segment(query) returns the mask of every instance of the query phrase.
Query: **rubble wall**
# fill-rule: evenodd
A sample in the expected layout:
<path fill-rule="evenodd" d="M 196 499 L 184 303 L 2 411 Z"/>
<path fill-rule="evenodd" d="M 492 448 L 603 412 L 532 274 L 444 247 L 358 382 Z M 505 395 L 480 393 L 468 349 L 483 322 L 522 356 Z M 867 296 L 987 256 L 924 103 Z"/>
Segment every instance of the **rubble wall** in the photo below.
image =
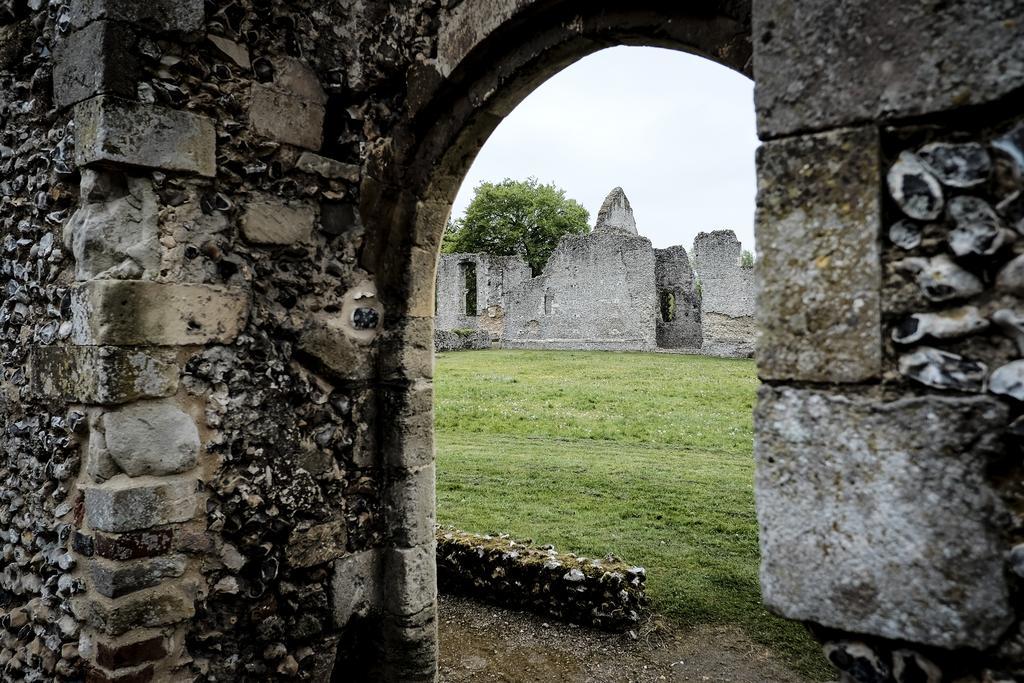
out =
<path fill-rule="evenodd" d="M 506 535 L 495 536 L 471 534 L 441 527 L 437 533 L 438 584 L 442 591 L 467 594 L 491 603 L 526 610 L 571 623 L 615 631 L 635 628 L 645 614 L 646 598 L 646 572 L 644 568 L 627 564 L 614 557 L 589 558 L 558 552 L 551 546 L 540 548 L 531 543 L 513 540 Z"/>
<path fill-rule="evenodd" d="M 530 268 L 522 258 L 515 256 L 496 256 L 462 253 L 458 254 L 442 254 L 438 263 L 435 326 L 437 330 L 444 331 L 472 329 L 484 331 L 492 341 L 500 339 L 504 330 L 506 293 L 531 277 Z M 464 264 L 472 264 L 476 274 L 476 308 L 472 315 L 467 315 Z"/>
<path fill-rule="evenodd" d="M 703 337 L 702 328 L 701 296 L 695 285 L 695 276 L 685 249 L 679 245 L 664 249 L 655 249 L 656 266 L 655 275 L 659 308 L 656 323 L 656 340 L 658 348 L 675 349 L 700 349 Z"/>
<path fill-rule="evenodd" d="M 710 233 L 702 232 L 697 235 L 694 244 L 694 268 L 697 273 L 701 298 L 702 352 L 708 355 L 745 357 L 753 355 L 757 331 L 755 319 L 755 286 L 753 269 L 741 264 L 742 245 L 731 230 L 718 230 Z"/>
<path fill-rule="evenodd" d="M 491 349 L 491 341 L 490 334 L 481 330 L 460 330 L 454 331 L 437 329 L 434 334 L 434 351 L 442 352 Z"/>
<path fill-rule="evenodd" d="M 503 347 L 520 348 L 618 350 L 652 350 L 656 341 L 655 319 L 657 305 L 654 276 L 655 263 L 654 252 L 648 239 L 620 232 L 596 231 L 586 235 L 563 237 L 548 261 L 542 274 L 525 282 L 508 293 Z"/>

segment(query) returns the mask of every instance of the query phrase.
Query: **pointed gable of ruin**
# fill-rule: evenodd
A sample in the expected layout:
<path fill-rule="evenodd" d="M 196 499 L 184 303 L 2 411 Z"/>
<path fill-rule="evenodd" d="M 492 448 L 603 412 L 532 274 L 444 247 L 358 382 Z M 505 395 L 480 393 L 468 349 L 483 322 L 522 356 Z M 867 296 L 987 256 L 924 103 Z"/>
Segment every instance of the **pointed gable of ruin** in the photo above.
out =
<path fill-rule="evenodd" d="M 637 235 L 638 233 L 633 212 L 629 201 L 621 187 L 616 187 L 608 194 L 599 211 L 594 231 L 608 230 Z"/>

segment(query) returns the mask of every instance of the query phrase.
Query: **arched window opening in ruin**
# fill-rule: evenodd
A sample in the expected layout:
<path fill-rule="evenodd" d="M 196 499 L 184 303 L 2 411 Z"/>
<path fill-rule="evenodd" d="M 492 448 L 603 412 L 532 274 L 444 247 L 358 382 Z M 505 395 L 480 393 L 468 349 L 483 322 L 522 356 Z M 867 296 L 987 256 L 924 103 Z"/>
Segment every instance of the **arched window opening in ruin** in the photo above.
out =
<path fill-rule="evenodd" d="M 670 290 L 660 290 L 660 305 L 661 321 L 667 323 L 674 322 L 676 318 L 676 298 L 674 293 Z"/>
<path fill-rule="evenodd" d="M 477 278 L 477 267 L 475 263 L 469 262 L 464 262 L 460 264 L 460 269 L 462 278 L 463 296 L 463 315 L 470 317 L 476 317 L 478 312 L 477 305 L 477 289 L 478 285 Z"/>

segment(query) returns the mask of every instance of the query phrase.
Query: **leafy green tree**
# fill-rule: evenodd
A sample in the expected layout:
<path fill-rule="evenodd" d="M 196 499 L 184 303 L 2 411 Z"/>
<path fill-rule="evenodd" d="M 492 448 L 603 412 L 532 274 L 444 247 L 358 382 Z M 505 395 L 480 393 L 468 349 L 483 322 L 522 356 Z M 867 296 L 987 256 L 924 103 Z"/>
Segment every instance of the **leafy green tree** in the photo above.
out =
<path fill-rule="evenodd" d="M 565 191 L 552 184 L 540 184 L 534 177 L 523 181 L 506 179 L 500 183 L 482 182 L 475 190 L 475 194 L 463 218 L 450 222 L 442 243 L 442 251 L 446 253 L 480 252 L 495 256 L 521 256 L 529 265 L 534 275 L 540 273 L 562 236 L 569 234 L 583 234 L 589 230 L 589 214 L 578 202 L 565 196 Z"/>
<path fill-rule="evenodd" d="M 754 254 L 748 250 L 743 250 L 741 256 L 741 266 L 744 268 L 753 268 L 755 260 Z"/>

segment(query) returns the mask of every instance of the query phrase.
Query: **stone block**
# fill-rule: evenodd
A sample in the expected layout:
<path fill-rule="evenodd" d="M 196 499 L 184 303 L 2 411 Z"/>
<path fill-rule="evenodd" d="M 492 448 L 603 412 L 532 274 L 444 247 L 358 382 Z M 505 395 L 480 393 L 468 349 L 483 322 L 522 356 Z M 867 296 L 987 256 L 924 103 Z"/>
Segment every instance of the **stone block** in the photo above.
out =
<path fill-rule="evenodd" d="M 475 2 L 448 2 L 446 11 L 441 14 L 441 24 L 438 29 L 437 70 L 447 78 L 473 48 L 525 7 L 528 7 L 533 0 L 479 0 Z"/>
<path fill-rule="evenodd" d="M 338 629 L 344 628 L 354 616 L 365 617 L 379 608 L 380 597 L 380 586 L 379 575 L 380 567 L 378 550 L 367 550 L 350 555 L 334 561 L 331 588 L 331 601 L 334 625 Z"/>
<path fill-rule="evenodd" d="M 316 209 L 310 204 L 289 204 L 272 196 L 259 196 L 249 201 L 242 218 L 241 229 L 245 239 L 256 244 L 277 245 L 288 245 L 308 241 L 312 234 L 317 220 Z"/>
<path fill-rule="evenodd" d="M 298 158 L 296 164 L 296 169 L 303 172 L 314 174 L 326 179 L 345 180 L 352 182 L 358 182 L 361 176 L 362 170 L 360 166 L 345 163 L 309 152 L 304 150 Z"/>
<path fill-rule="evenodd" d="M 190 173 L 211 177 L 216 175 L 215 149 L 216 145 L 214 124 L 209 118 L 190 112 L 170 109 L 108 96 L 99 96 L 78 104 L 75 108 L 76 140 L 76 161 L 79 166 L 98 164 L 114 164 Z"/>
<path fill-rule="evenodd" d="M 324 105 L 301 98 L 293 94 L 262 84 L 254 83 L 251 87 L 251 100 L 249 114 L 251 127 L 256 134 L 284 143 L 313 150 L 319 150 L 322 144 L 325 113 Z"/>
<path fill-rule="evenodd" d="M 758 351 L 758 369 L 763 379 L 835 382 L 861 382 L 880 375 L 882 360 L 881 315 L 880 209 L 879 188 L 881 173 L 878 135 L 873 127 L 768 142 L 758 152 L 759 189 L 756 218 L 758 299 L 757 312 L 761 333 Z"/>
<path fill-rule="evenodd" d="M 382 448 L 385 466 L 409 469 L 429 464 L 434 462 L 433 418 L 433 384 L 427 380 L 419 380 L 406 387 L 390 387 L 382 390 L 381 421 L 384 426 Z"/>
<path fill-rule="evenodd" d="M 911 397 L 889 402 L 860 396 L 849 397 L 818 391 L 763 387 L 755 414 L 756 498 L 760 529 L 762 594 L 765 604 L 788 618 L 815 622 L 833 628 L 946 648 L 986 648 L 995 644 L 1013 619 L 1005 571 L 1004 548 L 995 524 L 1002 507 L 986 476 L 987 466 L 1000 452 L 1000 436 L 1009 420 L 1006 406 L 991 398 Z"/>
<path fill-rule="evenodd" d="M 419 379 L 432 379 L 434 375 L 434 362 L 435 338 L 433 317 L 410 317 L 406 316 L 396 325 L 388 328 L 381 336 L 379 344 L 380 349 L 379 372 L 382 378 L 414 380 Z M 479 340 L 477 348 L 490 348 L 491 344 L 489 334 L 480 331 L 471 341 Z M 448 333 L 460 340 L 465 339 L 453 333 Z"/>
<path fill-rule="evenodd" d="M 370 379 L 375 375 L 377 354 L 376 349 L 354 338 L 343 316 L 320 316 L 313 317 L 300 337 L 298 347 L 301 351 L 315 358 L 330 375 L 338 378 L 352 380 Z"/>
<path fill-rule="evenodd" d="M 142 665 L 148 662 L 157 661 L 168 655 L 169 651 L 167 638 L 160 634 L 154 635 L 143 634 L 141 638 L 133 634 L 127 638 L 117 639 L 97 639 L 95 645 L 96 663 L 100 666 L 113 670 Z"/>
<path fill-rule="evenodd" d="M 409 256 L 408 271 L 405 276 L 407 288 L 407 315 L 414 317 L 430 317 L 434 315 L 437 299 L 436 287 L 438 264 L 438 253 L 435 249 L 414 246 L 410 249 Z M 478 305 L 485 303 L 478 300 Z"/>
<path fill-rule="evenodd" d="M 821 130 L 874 119 L 886 120 L 904 118 L 994 101 L 1024 86 L 1024 11 L 1017 0 L 968 0 L 952 3 L 896 3 L 880 0 L 851 3 L 817 0 L 797 2 L 771 0 L 754 3 L 753 20 L 754 60 L 759 133 L 765 139 L 807 130 Z"/>
<path fill-rule="evenodd" d="M 199 433 L 195 423 L 173 400 L 160 400 L 138 402 L 108 413 L 102 416 L 107 449 L 111 457 L 121 470 L 131 477 L 138 477 L 147 475 L 162 476 L 184 472 L 196 466 L 200 445 Z"/>
<path fill-rule="evenodd" d="M 86 520 L 93 529 L 111 532 L 121 532 L 145 529 L 155 526 L 188 521 L 195 517 L 197 510 L 196 478 L 186 477 L 150 477 L 130 478 L 124 475 L 119 475 L 102 484 L 84 487 Z"/>
<path fill-rule="evenodd" d="M 377 297 L 376 285 L 370 281 L 362 281 L 343 294 L 341 312 L 332 315 L 318 314 L 309 320 L 299 342 L 299 348 L 314 357 L 334 376 L 344 379 L 366 379 L 376 374 L 376 347 L 374 343 L 381 332 L 384 310 Z"/>
<path fill-rule="evenodd" d="M 436 680 L 436 671 L 438 635 L 437 630 L 437 612 L 436 604 L 429 607 L 413 617 L 386 615 L 382 623 L 383 643 L 382 680 L 409 683 L 431 683 Z"/>
<path fill-rule="evenodd" d="M 80 281 L 95 279 L 154 279 L 159 272 L 161 253 L 159 241 L 158 200 L 150 179 L 86 169 L 82 173 L 82 189 L 83 201 L 64 228 L 64 243 L 75 259 L 75 278 Z"/>
<path fill-rule="evenodd" d="M 434 539 L 436 522 L 435 483 L 435 467 L 433 463 L 408 471 L 396 473 L 394 479 L 389 483 L 387 493 L 387 503 L 388 527 L 391 531 L 393 542 L 400 546 L 409 547 L 425 544 Z"/>
<path fill-rule="evenodd" d="M 107 94 L 130 98 L 135 96 L 136 87 L 140 74 L 137 58 L 136 38 L 134 33 L 126 27 L 106 21 L 97 21 L 69 34 L 59 45 L 54 56 L 53 88 L 55 104 L 62 109 L 97 95 Z"/>
<path fill-rule="evenodd" d="M 164 555 L 170 550 L 173 538 L 173 532 L 169 529 L 146 530 L 113 535 L 100 532 L 96 532 L 94 536 L 94 543 L 95 555 L 108 559 L 123 561 Z"/>
<path fill-rule="evenodd" d="M 316 525 L 306 530 L 293 531 L 289 538 L 285 554 L 289 565 L 298 568 L 304 568 L 326 563 L 343 556 L 347 551 L 347 528 L 345 520 L 339 520 Z"/>
<path fill-rule="evenodd" d="M 435 544 L 432 538 L 430 543 L 411 548 L 388 548 L 382 551 L 384 566 L 383 570 L 384 582 L 382 587 L 383 609 L 389 614 L 400 617 L 412 617 L 435 607 L 437 594 Z"/>
<path fill-rule="evenodd" d="M 150 0 L 146 2 L 135 0 L 76 0 L 70 7 L 70 19 L 74 28 L 81 28 L 94 21 L 103 19 L 113 21 L 144 25 L 149 30 L 173 32 L 191 32 L 200 30 L 203 26 L 204 18 L 204 5 L 202 0 Z"/>
<path fill-rule="evenodd" d="M 142 350 L 116 347 L 51 347 L 29 348 L 26 373 L 30 393 L 35 397 L 59 399 L 71 402 L 93 404 L 121 404 L 145 398 L 158 398 L 173 395 L 177 390 L 179 382 L 179 368 L 172 353 L 155 349 Z"/>
<path fill-rule="evenodd" d="M 110 672 L 104 669 L 97 667 L 87 667 L 85 674 L 85 683 L 149 683 L 155 680 L 155 670 L 153 665 L 149 664 L 143 666 L 115 672 Z"/>
<path fill-rule="evenodd" d="M 118 562 L 95 558 L 90 565 L 90 573 L 95 590 L 106 597 L 115 598 L 143 589 L 159 585 L 164 579 L 180 577 L 184 574 L 187 564 L 186 559 L 183 554 L 145 559 L 140 559 L 127 562 Z"/>
<path fill-rule="evenodd" d="M 314 70 L 300 59 L 293 57 L 284 57 L 277 61 L 278 68 L 274 83 L 274 87 L 301 100 L 322 106 L 326 106 L 327 96 Z"/>
<path fill-rule="evenodd" d="M 208 285 L 188 284 L 167 284 L 143 281 L 104 280 L 90 282 L 76 287 L 72 293 L 73 343 L 80 345 L 159 345 L 168 346 L 232 342 L 243 328 L 248 318 L 249 296 L 243 291 Z"/>
<path fill-rule="evenodd" d="M 91 418 L 87 444 L 85 451 L 85 472 L 92 481 L 99 483 L 107 480 L 121 473 L 121 469 L 110 455 L 102 425 L 102 416 L 94 414 Z"/>
<path fill-rule="evenodd" d="M 78 618 L 107 635 L 117 636 L 136 629 L 176 624 L 192 618 L 195 614 L 193 598 L 180 585 L 169 583 L 158 587 L 141 590 L 124 597 L 113 599 L 94 595 L 84 596 L 73 602 L 73 610 Z"/>

